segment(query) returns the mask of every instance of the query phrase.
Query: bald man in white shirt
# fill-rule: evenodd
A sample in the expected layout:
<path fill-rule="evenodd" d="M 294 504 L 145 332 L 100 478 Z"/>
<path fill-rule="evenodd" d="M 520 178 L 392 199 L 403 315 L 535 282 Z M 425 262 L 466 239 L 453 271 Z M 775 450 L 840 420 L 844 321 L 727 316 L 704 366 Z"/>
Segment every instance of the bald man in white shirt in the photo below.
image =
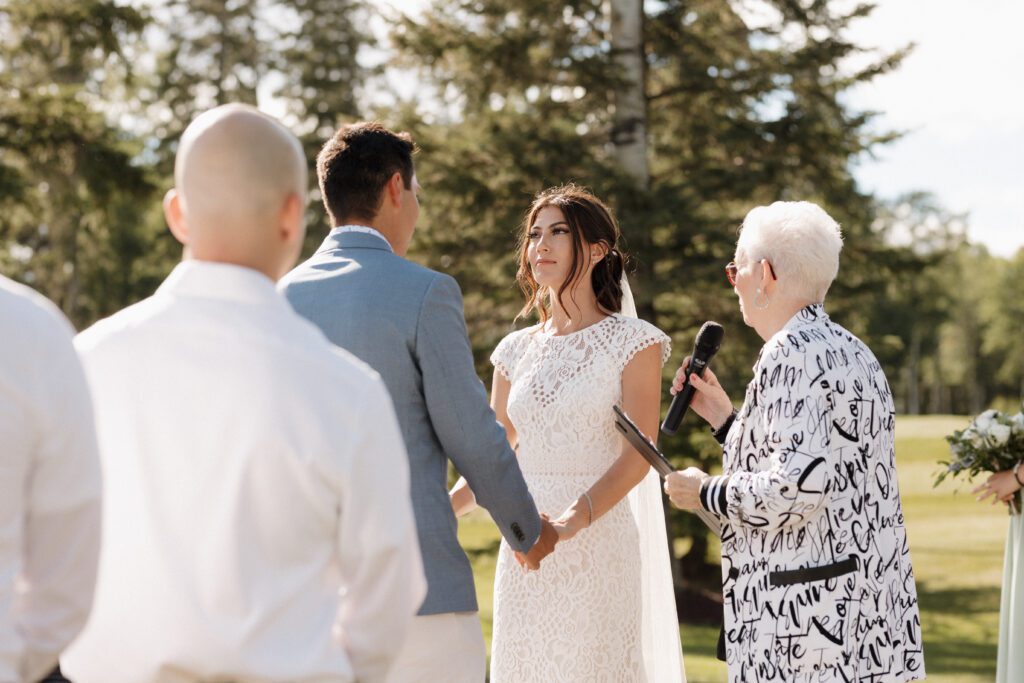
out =
<path fill-rule="evenodd" d="M 58 656 L 84 625 L 92 600 L 100 538 L 100 474 L 92 409 L 83 371 L 72 345 L 74 329 L 54 305 L 34 291 L 0 276 L 0 417 L 0 637 L 0 681 L 38 681 L 57 664 Z"/>
<path fill-rule="evenodd" d="M 75 341 L 92 384 L 105 482 L 104 536 L 94 610 L 85 630 L 61 660 L 65 671 L 75 683 L 172 683 L 200 681 L 382 682 L 426 590 L 410 503 L 407 458 L 390 400 L 378 376 L 354 357 L 328 343 L 320 331 L 293 312 L 273 284 L 296 261 L 304 233 L 306 163 L 297 140 L 277 122 L 249 107 L 230 105 L 200 115 L 183 134 L 176 160 L 175 187 L 164 200 L 167 223 L 189 253 L 153 296 L 91 327 Z"/>

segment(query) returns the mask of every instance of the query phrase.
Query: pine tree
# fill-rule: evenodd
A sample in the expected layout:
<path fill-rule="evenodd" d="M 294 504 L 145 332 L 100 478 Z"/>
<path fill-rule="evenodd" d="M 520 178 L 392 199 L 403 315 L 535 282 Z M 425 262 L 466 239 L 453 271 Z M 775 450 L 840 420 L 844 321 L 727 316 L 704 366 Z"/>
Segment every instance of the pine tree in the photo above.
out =
<path fill-rule="evenodd" d="M 316 198 L 314 163 L 317 150 L 342 120 L 360 116 L 359 93 L 370 72 L 356 58 L 369 39 L 358 27 L 365 24 L 367 12 L 357 0 L 239 0 L 229 3 L 218 0 L 163 0 L 152 3 L 157 33 L 162 36 L 149 102 L 149 120 L 161 121 L 152 132 L 159 142 L 157 167 L 163 176 L 170 178 L 177 142 L 182 131 L 197 114 L 214 106 L 234 102 L 253 104 L 276 114 L 302 140 L 310 164 L 311 188 Z M 307 252 L 323 239 L 326 226 L 323 209 L 311 200 L 307 214 Z"/>
<path fill-rule="evenodd" d="M 159 122 L 152 132 L 159 142 L 159 171 L 170 174 L 178 138 L 195 116 L 205 110 L 218 105 L 235 102 L 257 105 L 259 84 L 275 66 L 277 55 L 272 47 L 280 38 L 280 27 L 264 20 L 268 2 L 261 0 L 242 0 L 228 3 L 221 0 L 153 0 L 149 4 L 154 21 L 151 30 L 156 37 L 154 42 L 163 47 L 156 54 L 156 65 L 146 99 L 149 105 L 148 120 Z"/>
<path fill-rule="evenodd" d="M 68 4 L 57 0 L 11 0 L 0 11 L 0 130 L 0 269 L 40 290 L 62 308 L 79 325 L 130 301 L 134 292 L 123 271 L 122 253 L 140 251 L 147 238 L 136 207 L 149 197 L 152 188 L 146 173 L 132 162 L 139 145 L 108 120 L 103 97 L 106 88 L 126 81 L 132 71 L 123 50 L 141 31 L 145 23 L 141 13 L 108 0 L 90 0 Z"/>

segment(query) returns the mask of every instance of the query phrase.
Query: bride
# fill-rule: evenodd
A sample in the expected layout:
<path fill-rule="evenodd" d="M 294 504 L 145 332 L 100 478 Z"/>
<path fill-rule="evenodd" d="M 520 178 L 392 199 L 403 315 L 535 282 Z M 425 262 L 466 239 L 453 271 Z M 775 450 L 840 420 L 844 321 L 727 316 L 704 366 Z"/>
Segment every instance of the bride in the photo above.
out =
<path fill-rule="evenodd" d="M 538 571 L 527 573 L 520 558 L 502 541 L 496 570 L 491 670 L 491 683 L 569 681 L 685 681 L 658 477 L 616 431 L 612 406 L 619 404 L 647 434 L 656 434 L 659 420 L 661 367 L 669 356 L 670 339 L 653 325 L 636 318 L 624 275 L 618 226 L 607 206 L 579 186 L 569 185 L 541 192 L 530 207 L 520 239 L 518 281 L 528 300 L 520 315 L 536 311 L 541 323 L 505 336 L 493 353 L 492 407 L 505 428 L 538 508 L 551 517 L 560 541 Z M 452 490 L 452 504 L 458 516 L 474 508 L 473 494 L 462 479 Z"/>

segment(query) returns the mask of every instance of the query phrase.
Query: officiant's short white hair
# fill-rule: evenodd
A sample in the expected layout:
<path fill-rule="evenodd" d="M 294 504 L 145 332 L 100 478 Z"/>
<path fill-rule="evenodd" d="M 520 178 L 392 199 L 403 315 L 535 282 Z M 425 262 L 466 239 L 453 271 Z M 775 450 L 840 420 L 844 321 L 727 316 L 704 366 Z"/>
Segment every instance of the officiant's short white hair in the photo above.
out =
<path fill-rule="evenodd" d="M 804 201 L 777 201 L 768 206 L 756 207 L 747 214 L 741 227 L 737 245 L 737 256 L 748 262 L 766 259 L 771 265 L 778 280 L 778 288 L 788 296 L 822 302 L 831 284 L 837 276 L 843 240 L 839 224 L 818 205 Z"/>

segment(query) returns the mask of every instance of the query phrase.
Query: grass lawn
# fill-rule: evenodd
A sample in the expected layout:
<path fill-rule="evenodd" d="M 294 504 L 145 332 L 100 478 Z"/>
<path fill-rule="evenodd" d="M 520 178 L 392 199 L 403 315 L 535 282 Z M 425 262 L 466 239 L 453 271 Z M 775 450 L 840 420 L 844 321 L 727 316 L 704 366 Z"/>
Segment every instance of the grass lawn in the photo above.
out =
<path fill-rule="evenodd" d="M 970 483 L 948 480 L 938 489 L 931 487 L 937 461 L 948 453 L 943 436 L 966 425 L 967 418 L 946 416 L 900 417 L 897 423 L 897 458 L 899 479 L 921 607 L 928 680 L 937 683 L 987 683 L 994 680 L 1002 554 L 1008 522 L 1005 507 L 977 504 L 970 494 Z M 460 538 L 473 563 L 485 637 L 490 647 L 493 581 L 498 540 L 496 529 L 485 512 L 475 512 L 460 521 Z M 690 683 L 718 683 L 726 680 L 724 665 L 713 658 L 718 629 L 682 624 L 681 632 L 687 676 Z"/>

